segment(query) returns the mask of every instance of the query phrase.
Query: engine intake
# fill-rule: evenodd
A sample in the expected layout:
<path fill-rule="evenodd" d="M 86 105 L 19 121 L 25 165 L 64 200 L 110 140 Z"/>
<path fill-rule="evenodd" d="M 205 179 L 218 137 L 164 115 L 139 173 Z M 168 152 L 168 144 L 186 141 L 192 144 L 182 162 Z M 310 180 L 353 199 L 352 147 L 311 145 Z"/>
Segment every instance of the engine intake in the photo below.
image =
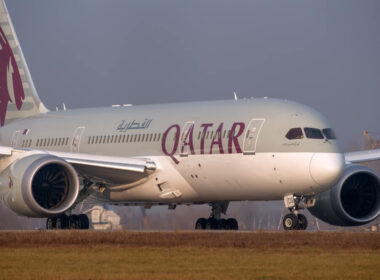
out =
<path fill-rule="evenodd" d="M 8 204 L 12 210 L 19 214 L 34 217 L 46 217 L 60 214 L 68 210 L 75 202 L 79 193 L 79 182 L 77 174 L 75 170 L 71 165 L 61 158 L 45 154 L 36 154 L 16 160 L 6 171 L 2 173 L 2 179 L 13 178 L 13 186 L 8 200 Z"/>
<path fill-rule="evenodd" d="M 348 226 L 353 226 L 365 224 L 370 222 L 377 218 L 380 214 L 380 183 L 378 175 L 372 170 L 366 167 L 358 165 L 347 166 L 343 176 L 338 183 L 332 188 L 316 196 L 316 205 L 309 210 L 313 215 L 326 222 L 333 225 Z"/>

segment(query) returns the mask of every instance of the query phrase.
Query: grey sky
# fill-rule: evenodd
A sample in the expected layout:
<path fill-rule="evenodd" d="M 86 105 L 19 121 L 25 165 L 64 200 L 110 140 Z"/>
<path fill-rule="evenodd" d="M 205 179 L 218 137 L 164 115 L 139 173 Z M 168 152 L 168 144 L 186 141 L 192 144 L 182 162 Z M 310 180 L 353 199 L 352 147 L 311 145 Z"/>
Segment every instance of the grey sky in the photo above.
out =
<path fill-rule="evenodd" d="M 223 99 L 233 98 L 233 90 L 237 91 L 240 98 L 266 96 L 294 100 L 312 106 L 327 116 L 336 130 L 345 148 L 354 143 L 361 143 L 363 129 L 380 132 L 380 1 L 305 1 L 260 1 L 156 0 L 148 1 L 108 0 L 6 0 L 7 5 L 41 99 L 51 109 L 63 102 L 70 108 L 91 107 L 127 103 L 138 104 Z"/>

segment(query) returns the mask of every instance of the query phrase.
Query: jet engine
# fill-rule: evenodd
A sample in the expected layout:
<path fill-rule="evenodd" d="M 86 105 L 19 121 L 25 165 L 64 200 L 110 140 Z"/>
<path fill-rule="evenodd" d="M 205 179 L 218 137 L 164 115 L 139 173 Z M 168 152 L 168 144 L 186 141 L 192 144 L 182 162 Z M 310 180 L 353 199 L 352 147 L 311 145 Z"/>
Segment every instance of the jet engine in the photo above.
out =
<path fill-rule="evenodd" d="M 58 215 L 68 210 L 75 202 L 79 193 L 79 180 L 75 169 L 68 163 L 64 160 L 58 157 L 46 154 L 35 154 L 18 159 L 15 161 L 1 173 L 0 177 L 1 181 L 1 191 L 3 194 L 3 199 L 10 208 L 18 214 L 31 217 L 46 217 Z"/>
<path fill-rule="evenodd" d="M 363 166 L 357 165 L 348 165 L 340 181 L 332 188 L 316 195 L 316 203 L 314 207 L 308 208 L 311 213 L 318 218 L 332 225 L 347 226 L 356 226 L 366 224 L 377 218 L 380 214 L 380 177 L 372 170 Z"/>

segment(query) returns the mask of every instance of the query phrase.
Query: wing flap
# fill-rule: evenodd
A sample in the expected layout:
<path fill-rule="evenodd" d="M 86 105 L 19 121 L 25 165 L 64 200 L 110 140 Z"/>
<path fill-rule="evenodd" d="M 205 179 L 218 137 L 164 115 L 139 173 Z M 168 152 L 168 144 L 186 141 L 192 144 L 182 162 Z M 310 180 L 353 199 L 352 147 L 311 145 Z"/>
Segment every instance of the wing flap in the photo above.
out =
<path fill-rule="evenodd" d="M 94 182 L 107 184 L 110 185 L 124 185 L 133 183 L 147 177 L 156 170 L 156 165 L 152 160 L 141 158 L 118 157 L 98 155 L 49 151 L 20 149 L 4 146 L 0 146 L 0 156 L 8 157 L 13 155 L 14 152 L 21 153 L 30 154 L 30 152 L 35 153 L 48 154 L 56 156 L 63 159 L 73 165 L 79 175 Z"/>
<path fill-rule="evenodd" d="M 351 163 L 356 163 L 373 161 L 380 160 L 380 149 L 374 149 L 376 150 L 360 151 L 347 153 L 345 154 L 345 158 L 346 162 Z"/>
<path fill-rule="evenodd" d="M 132 158 L 117 157 L 97 155 L 83 154 L 59 152 L 49 152 L 50 154 L 61 157 L 74 166 L 78 173 L 83 177 L 91 180 L 95 182 L 109 184 L 113 185 L 130 184 L 146 177 L 157 169 L 154 162 L 146 159 Z"/>

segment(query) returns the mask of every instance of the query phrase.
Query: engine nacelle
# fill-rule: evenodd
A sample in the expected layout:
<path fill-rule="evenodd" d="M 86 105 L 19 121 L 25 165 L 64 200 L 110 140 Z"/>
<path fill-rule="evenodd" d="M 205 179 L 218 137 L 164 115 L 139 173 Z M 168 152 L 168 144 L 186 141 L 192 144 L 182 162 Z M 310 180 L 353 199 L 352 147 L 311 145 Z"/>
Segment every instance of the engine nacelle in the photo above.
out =
<path fill-rule="evenodd" d="M 75 169 L 63 159 L 47 154 L 36 154 L 21 158 L 15 161 L 0 174 L 2 198 L 9 207 L 18 214 L 31 217 L 47 217 L 60 214 L 68 210 L 75 202 L 79 193 L 79 180 Z"/>
<path fill-rule="evenodd" d="M 378 175 L 372 170 L 363 166 L 357 165 L 350 165 L 345 168 L 344 174 L 338 183 L 330 189 L 322 193 L 317 194 L 316 199 L 316 203 L 314 207 L 308 208 L 311 213 L 318 218 L 332 225 L 347 226 L 356 226 L 366 224 L 377 218 L 380 214 L 380 180 Z"/>

